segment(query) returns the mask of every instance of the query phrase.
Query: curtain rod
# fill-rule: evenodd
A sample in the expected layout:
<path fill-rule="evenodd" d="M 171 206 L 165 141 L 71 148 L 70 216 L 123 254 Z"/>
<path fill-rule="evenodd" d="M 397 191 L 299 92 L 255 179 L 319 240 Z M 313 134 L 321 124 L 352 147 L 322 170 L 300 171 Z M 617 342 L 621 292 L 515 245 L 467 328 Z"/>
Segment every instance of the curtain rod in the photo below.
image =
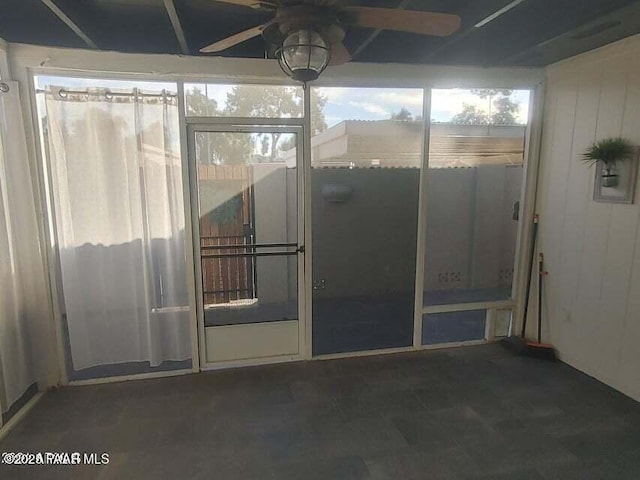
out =
<path fill-rule="evenodd" d="M 67 94 L 90 95 L 104 96 L 108 98 L 113 97 L 155 97 L 159 98 L 168 97 L 177 97 L 177 94 L 165 92 L 155 94 L 151 93 L 130 93 L 112 92 L 108 90 L 101 92 L 85 90 L 72 90 L 61 88 L 56 92 L 44 89 L 36 89 L 36 93 L 57 93 L 62 97 L 66 96 Z"/>

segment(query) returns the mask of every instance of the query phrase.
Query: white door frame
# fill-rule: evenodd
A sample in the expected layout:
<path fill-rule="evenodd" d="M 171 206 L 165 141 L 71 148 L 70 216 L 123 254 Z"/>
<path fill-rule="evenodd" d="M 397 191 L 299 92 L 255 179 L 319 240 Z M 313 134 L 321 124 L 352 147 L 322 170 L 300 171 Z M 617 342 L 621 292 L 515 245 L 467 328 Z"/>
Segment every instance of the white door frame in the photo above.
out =
<path fill-rule="evenodd" d="M 304 151 L 304 129 L 302 125 L 303 119 L 261 119 L 222 117 L 186 117 L 187 153 L 190 200 L 192 244 L 193 251 L 196 309 L 200 366 L 201 370 L 205 370 L 302 360 L 308 357 L 309 347 L 307 341 L 307 332 L 309 328 L 309 320 L 306 315 L 307 307 L 306 297 L 307 285 L 305 273 L 306 247 L 304 241 L 307 231 L 305 219 L 306 165 Z M 296 138 L 296 148 L 297 166 L 296 170 L 297 198 L 297 244 L 304 249 L 297 254 L 298 288 L 298 353 L 294 355 L 284 355 L 228 361 L 210 362 L 207 358 L 205 332 L 201 256 L 199 222 L 199 203 L 196 153 L 195 148 L 195 132 L 230 133 L 273 133 L 294 134 Z"/>

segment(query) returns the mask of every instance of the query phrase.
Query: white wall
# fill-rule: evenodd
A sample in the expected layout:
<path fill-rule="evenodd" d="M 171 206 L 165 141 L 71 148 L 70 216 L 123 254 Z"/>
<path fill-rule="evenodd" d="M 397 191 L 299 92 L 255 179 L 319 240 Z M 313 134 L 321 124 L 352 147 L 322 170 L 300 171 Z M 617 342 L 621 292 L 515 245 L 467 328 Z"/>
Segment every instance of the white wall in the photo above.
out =
<path fill-rule="evenodd" d="M 580 156 L 593 140 L 622 135 L 640 146 L 640 36 L 636 36 L 549 67 L 542 150 L 538 209 L 541 214 L 541 249 L 545 253 L 549 275 L 546 280 L 544 313 L 550 324 L 545 326 L 548 338 L 557 348 L 562 360 L 635 398 L 640 400 L 640 205 L 638 192 L 633 206 L 599 203 L 592 201 L 594 171 L 580 162 Z"/>

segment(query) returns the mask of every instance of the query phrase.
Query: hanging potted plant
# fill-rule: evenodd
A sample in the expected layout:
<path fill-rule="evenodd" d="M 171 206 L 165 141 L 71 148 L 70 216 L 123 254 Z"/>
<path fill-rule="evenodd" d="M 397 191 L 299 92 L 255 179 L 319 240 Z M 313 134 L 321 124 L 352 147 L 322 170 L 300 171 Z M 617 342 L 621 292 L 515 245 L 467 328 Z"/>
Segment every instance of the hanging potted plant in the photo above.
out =
<path fill-rule="evenodd" d="M 631 145 L 626 139 L 620 138 L 611 138 L 598 141 L 589 147 L 583 155 L 583 161 L 589 165 L 599 164 L 601 171 L 601 187 L 617 187 L 619 183 L 619 178 L 616 163 L 629 157 L 633 150 Z"/>

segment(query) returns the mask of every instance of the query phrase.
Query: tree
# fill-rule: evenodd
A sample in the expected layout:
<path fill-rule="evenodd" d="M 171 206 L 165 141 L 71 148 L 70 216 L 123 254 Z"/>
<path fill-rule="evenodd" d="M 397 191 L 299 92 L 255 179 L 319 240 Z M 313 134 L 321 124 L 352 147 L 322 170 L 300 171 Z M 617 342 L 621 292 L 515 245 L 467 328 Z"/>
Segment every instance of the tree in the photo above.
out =
<path fill-rule="evenodd" d="M 452 118 L 451 123 L 484 125 L 489 124 L 496 124 L 501 125 L 518 123 L 517 116 L 520 106 L 518 102 L 513 101 L 511 97 L 513 90 L 503 89 L 475 89 L 470 92 L 482 99 L 488 99 L 489 107 L 489 113 L 485 112 L 479 109 L 474 105 L 466 103 L 463 104 L 463 110 Z"/>
<path fill-rule="evenodd" d="M 479 96 L 480 98 L 489 100 L 489 115 L 490 123 L 495 124 L 510 124 L 517 123 L 516 116 L 519 110 L 519 104 L 511 99 L 511 95 L 513 94 L 513 90 L 505 89 L 477 89 L 470 91 L 474 94 Z"/>
<path fill-rule="evenodd" d="M 392 112 L 389 118 L 390 120 L 406 122 L 415 123 L 422 123 L 424 118 L 420 115 L 414 117 L 410 110 L 404 107 L 401 107 L 400 111 L 396 113 L 397 112 Z"/>
<path fill-rule="evenodd" d="M 517 115 L 519 112 L 519 105 L 517 102 L 513 102 L 509 96 L 504 96 L 496 99 L 493 105 L 496 107 L 496 111 L 492 116 L 492 123 L 502 125 L 519 123 L 517 119 Z"/>
<path fill-rule="evenodd" d="M 236 85 L 227 96 L 225 113 L 229 116 L 275 118 L 294 118 L 303 116 L 303 94 L 301 89 L 292 87 L 267 87 L 259 89 L 253 86 Z M 317 89 L 311 89 L 312 112 L 311 121 L 311 135 L 316 135 L 327 129 L 323 110 L 327 99 L 319 93 Z M 262 156 L 268 156 L 271 162 L 275 161 L 278 151 L 287 150 L 293 147 L 290 141 L 280 143 L 282 133 L 260 134 Z"/>
<path fill-rule="evenodd" d="M 478 125 L 484 125 L 488 124 L 490 119 L 489 115 L 480 110 L 476 106 L 467 103 L 463 103 L 463 108 L 461 112 L 457 114 L 451 119 L 451 123 L 457 124 Z"/>
<path fill-rule="evenodd" d="M 227 95 L 225 106 L 220 109 L 214 99 L 207 98 L 203 93 L 195 88 L 187 92 L 187 112 L 191 115 L 213 115 L 243 117 L 286 118 L 301 117 L 303 112 L 303 95 L 301 89 L 292 87 L 270 87 L 258 88 L 248 85 L 235 85 Z M 253 152 L 257 151 L 272 162 L 276 160 L 279 151 L 287 150 L 294 147 L 293 143 L 279 133 L 267 133 L 251 139 L 246 135 L 215 135 L 216 142 L 209 141 L 207 146 L 203 145 L 197 139 L 197 144 L 210 163 L 245 163 Z M 316 89 L 311 89 L 312 110 L 311 115 L 311 135 L 316 135 L 327 129 L 324 113 L 326 98 Z"/>
<path fill-rule="evenodd" d="M 392 113 L 390 118 L 391 120 L 402 121 L 410 121 L 408 122 L 414 121 L 413 115 L 412 114 L 407 108 L 403 107 L 402 107 L 399 112 L 395 113 Z"/>
<path fill-rule="evenodd" d="M 311 135 L 314 136 L 319 134 L 327 130 L 327 126 L 324 112 L 324 108 L 328 99 L 322 95 L 318 89 L 312 88 L 310 93 L 312 107 L 311 114 Z"/>
<path fill-rule="evenodd" d="M 186 110 L 188 116 L 201 116 L 201 117 L 213 115 L 218 111 L 218 106 L 216 100 L 211 98 L 208 98 L 202 91 L 195 87 L 194 87 L 186 92 Z"/>
<path fill-rule="evenodd" d="M 219 142 L 213 142 L 212 134 L 204 132 L 198 132 L 195 138 L 196 153 L 199 162 L 209 164 L 219 162 L 223 162 L 225 157 L 230 157 L 229 138 L 224 138 L 225 147 Z M 186 107 L 187 115 L 204 117 L 218 114 L 218 105 L 215 99 L 207 97 L 202 91 L 195 87 L 186 92 Z"/>
<path fill-rule="evenodd" d="M 228 93 L 225 108 L 225 115 L 239 117 L 261 117 L 266 118 L 289 117 L 299 117 L 302 112 L 302 105 L 295 93 L 295 89 L 287 87 L 283 89 L 276 87 L 257 88 L 253 86 L 237 85 Z M 271 162 L 276 160 L 281 133 L 277 132 L 259 135 L 261 146 L 260 150 L 262 155 L 269 158 Z"/>
<path fill-rule="evenodd" d="M 472 89 L 471 92 L 472 94 L 477 95 L 481 98 L 485 99 L 497 96 L 510 96 L 513 92 L 513 90 L 505 89 Z"/>

